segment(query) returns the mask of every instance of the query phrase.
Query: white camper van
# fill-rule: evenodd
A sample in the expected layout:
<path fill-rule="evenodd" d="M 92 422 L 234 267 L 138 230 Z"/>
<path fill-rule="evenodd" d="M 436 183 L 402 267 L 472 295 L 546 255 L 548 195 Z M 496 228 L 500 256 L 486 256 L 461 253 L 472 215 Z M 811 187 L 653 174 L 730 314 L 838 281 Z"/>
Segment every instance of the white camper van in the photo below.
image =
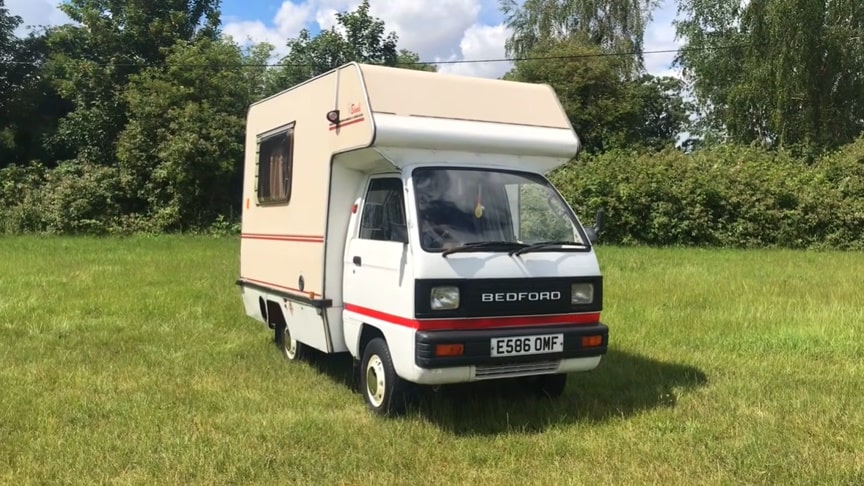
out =
<path fill-rule="evenodd" d="M 586 229 L 544 174 L 575 157 L 581 145 L 553 90 L 547 86 L 350 63 L 250 106 L 247 125 L 239 286 L 247 315 L 267 325 L 288 360 L 299 359 L 310 347 L 325 353 L 350 353 L 359 365 L 361 390 L 370 409 L 383 415 L 402 411 L 404 392 L 413 384 L 434 385 L 517 377 L 552 396 L 563 392 L 567 373 L 595 369 L 608 348 L 608 328 L 601 322 L 602 278 L 592 244 L 600 225 Z"/>

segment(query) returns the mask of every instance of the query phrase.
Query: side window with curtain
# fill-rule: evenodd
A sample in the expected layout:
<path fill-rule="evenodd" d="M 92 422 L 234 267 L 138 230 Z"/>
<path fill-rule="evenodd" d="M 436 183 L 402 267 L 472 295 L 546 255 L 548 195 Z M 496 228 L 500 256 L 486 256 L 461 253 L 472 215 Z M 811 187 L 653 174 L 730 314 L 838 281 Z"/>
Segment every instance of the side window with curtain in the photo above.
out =
<path fill-rule="evenodd" d="M 405 215 L 402 180 L 396 178 L 379 178 L 371 181 L 367 192 L 360 224 L 360 238 L 374 240 L 404 242 L 408 241 Z"/>
<path fill-rule="evenodd" d="M 259 144 L 258 177 L 258 200 L 262 203 L 286 203 L 290 201 L 293 163 L 293 141 L 294 127 L 293 125 L 286 130 L 262 140 Z"/>

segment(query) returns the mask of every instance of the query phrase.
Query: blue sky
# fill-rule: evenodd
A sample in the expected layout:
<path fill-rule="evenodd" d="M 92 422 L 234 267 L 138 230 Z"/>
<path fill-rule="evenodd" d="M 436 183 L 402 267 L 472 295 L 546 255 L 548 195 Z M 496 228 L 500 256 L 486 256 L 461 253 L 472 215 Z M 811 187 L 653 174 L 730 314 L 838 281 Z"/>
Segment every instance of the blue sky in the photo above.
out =
<path fill-rule="evenodd" d="M 283 2 L 282 0 L 222 0 L 223 19 L 226 23 L 230 20 L 274 19 Z M 503 16 L 498 9 L 494 2 L 482 2 L 479 16 L 479 20 L 488 25 L 494 25 L 499 23 L 503 20 Z M 370 0 L 370 4 L 375 3 L 375 0 Z M 303 3 L 300 1 L 295 1 L 292 3 Z"/>
<path fill-rule="evenodd" d="M 423 61 L 449 61 L 504 58 L 504 43 L 508 33 L 496 0 L 370 0 L 372 14 L 383 19 L 389 30 L 395 30 L 400 36 L 400 46 L 418 52 Z M 295 36 L 304 26 L 314 32 L 333 25 L 335 12 L 354 8 L 361 0 L 222 0 L 223 24 L 224 31 L 241 43 L 250 38 L 256 41 L 267 41 L 282 49 L 287 38 Z M 660 6 L 654 13 L 654 19 L 645 32 L 645 50 L 662 50 L 678 48 L 671 22 L 676 16 L 676 0 L 660 0 Z M 56 7 L 60 0 L 6 0 L 6 6 L 12 13 L 22 16 L 26 24 L 52 25 L 69 21 Z M 441 66 L 440 71 L 483 77 L 498 77 L 512 67 L 506 62 L 491 63 L 449 64 Z M 646 68 L 653 74 L 675 74 L 670 65 L 675 54 L 645 55 Z"/>

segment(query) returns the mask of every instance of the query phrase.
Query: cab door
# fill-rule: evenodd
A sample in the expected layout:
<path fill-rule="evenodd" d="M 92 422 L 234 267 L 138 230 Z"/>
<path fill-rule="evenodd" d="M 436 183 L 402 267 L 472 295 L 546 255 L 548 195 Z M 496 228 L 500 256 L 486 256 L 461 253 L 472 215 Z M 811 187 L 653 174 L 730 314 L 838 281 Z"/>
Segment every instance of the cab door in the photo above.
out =
<path fill-rule="evenodd" d="M 345 342 L 353 352 L 362 353 L 362 350 L 357 350 L 360 328 L 364 322 L 392 323 L 413 317 L 413 277 L 410 268 L 410 248 L 406 221 L 404 184 L 399 174 L 370 177 L 356 217 L 360 219 L 353 225 L 354 229 L 348 236 L 344 258 L 343 279 L 344 322 Z"/>

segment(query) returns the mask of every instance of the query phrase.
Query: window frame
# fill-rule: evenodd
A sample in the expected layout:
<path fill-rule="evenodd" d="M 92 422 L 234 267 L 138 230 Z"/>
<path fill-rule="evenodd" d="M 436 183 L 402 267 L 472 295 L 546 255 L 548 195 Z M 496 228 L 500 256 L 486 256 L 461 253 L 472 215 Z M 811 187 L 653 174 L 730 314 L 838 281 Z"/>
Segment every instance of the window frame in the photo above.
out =
<path fill-rule="evenodd" d="M 367 213 L 367 206 L 369 203 L 369 195 L 374 185 L 380 181 L 395 181 L 398 185 L 400 189 L 396 192 L 400 203 L 400 211 L 402 220 L 401 224 L 405 226 L 405 239 L 408 240 L 408 210 L 406 206 L 407 198 L 406 198 L 404 182 L 400 174 L 381 174 L 369 178 L 366 185 L 363 198 L 363 204 L 358 216 L 356 238 L 366 241 L 373 241 L 391 243 L 405 243 L 405 241 L 394 239 L 392 235 L 387 239 L 371 238 L 363 235 L 364 231 L 364 223 Z M 386 204 L 382 203 L 381 209 L 382 213 L 382 223 L 386 215 Z"/>
<path fill-rule="evenodd" d="M 258 136 L 256 143 L 255 190 L 257 205 L 262 206 L 274 206 L 290 204 L 293 192 L 294 158 L 296 122 L 292 122 Z M 262 170 L 265 165 L 263 158 L 265 154 L 272 154 L 272 150 L 264 152 L 262 150 L 266 145 L 284 137 L 284 141 L 277 145 L 287 144 L 286 156 L 287 160 L 281 164 L 285 173 L 284 185 L 284 195 L 274 197 L 269 194 L 269 186 L 267 196 L 262 197 L 262 191 L 263 187 Z M 268 164 L 267 181 L 271 179 L 269 163 Z"/>

